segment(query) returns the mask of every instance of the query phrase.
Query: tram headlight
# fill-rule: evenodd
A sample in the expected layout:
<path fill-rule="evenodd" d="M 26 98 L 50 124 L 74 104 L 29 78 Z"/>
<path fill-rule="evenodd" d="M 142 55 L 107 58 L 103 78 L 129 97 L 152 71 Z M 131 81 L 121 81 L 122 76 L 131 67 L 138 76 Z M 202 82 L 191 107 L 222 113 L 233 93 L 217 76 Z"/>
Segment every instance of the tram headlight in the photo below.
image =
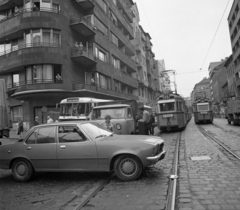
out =
<path fill-rule="evenodd" d="M 117 130 L 121 130 L 122 126 L 120 124 L 116 124 L 116 128 Z"/>

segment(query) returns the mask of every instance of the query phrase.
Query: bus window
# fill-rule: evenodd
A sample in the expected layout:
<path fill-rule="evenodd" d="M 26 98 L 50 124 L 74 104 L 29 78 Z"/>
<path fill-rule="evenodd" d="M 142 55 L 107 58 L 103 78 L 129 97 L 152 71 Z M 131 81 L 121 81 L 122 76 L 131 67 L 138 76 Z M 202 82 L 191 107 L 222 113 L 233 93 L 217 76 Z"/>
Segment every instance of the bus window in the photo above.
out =
<path fill-rule="evenodd" d="M 72 104 L 61 104 L 61 108 L 60 115 L 65 116 L 71 116 L 72 114 Z"/>
<path fill-rule="evenodd" d="M 174 104 L 176 103 L 174 102 L 170 102 L 166 103 L 162 103 L 158 104 L 160 105 L 160 110 L 161 112 L 168 111 L 174 111 L 175 109 Z"/>

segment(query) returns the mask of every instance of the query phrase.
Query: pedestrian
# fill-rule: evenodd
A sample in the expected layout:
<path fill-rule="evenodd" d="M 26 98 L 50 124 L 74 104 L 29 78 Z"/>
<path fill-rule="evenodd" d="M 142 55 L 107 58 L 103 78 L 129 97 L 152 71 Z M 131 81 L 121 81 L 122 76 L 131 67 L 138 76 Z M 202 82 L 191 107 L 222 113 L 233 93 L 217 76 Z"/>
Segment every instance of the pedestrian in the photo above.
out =
<path fill-rule="evenodd" d="M 114 127 L 115 127 L 113 123 L 111 121 L 111 117 L 108 113 L 105 117 L 105 121 L 102 125 L 103 127 L 112 132 L 114 132 Z"/>
<path fill-rule="evenodd" d="M 154 135 L 155 120 L 155 117 L 153 113 L 151 113 L 150 116 L 150 120 L 149 125 L 150 135 Z"/>
<path fill-rule="evenodd" d="M 32 7 L 33 11 L 38 11 L 38 8 L 34 2 Z"/>
<path fill-rule="evenodd" d="M 39 125 L 38 118 L 38 116 L 35 117 L 34 126 Z"/>
<path fill-rule="evenodd" d="M 19 10 L 17 6 L 15 6 L 14 11 L 14 15 L 17 15 L 19 12 Z"/>
<path fill-rule="evenodd" d="M 62 78 L 59 73 L 58 75 L 57 73 L 56 78 L 56 83 L 61 83 L 62 82 Z"/>
<path fill-rule="evenodd" d="M 21 118 L 19 118 L 18 123 L 17 135 L 21 136 L 19 137 L 21 138 L 22 137 L 23 129 L 23 122 Z"/>
<path fill-rule="evenodd" d="M 78 50 L 79 47 L 78 42 L 75 42 L 75 46 Z"/>
<path fill-rule="evenodd" d="M 47 123 L 53 123 L 53 119 L 49 116 L 47 116 Z"/>
<path fill-rule="evenodd" d="M 140 109 L 141 116 L 142 114 L 142 118 L 141 120 L 144 124 L 143 129 L 144 129 L 143 131 L 144 135 L 149 135 L 149 129 L 150 115 L 148 111 L 144 109 L 146 108 L 142 107 Z"/>

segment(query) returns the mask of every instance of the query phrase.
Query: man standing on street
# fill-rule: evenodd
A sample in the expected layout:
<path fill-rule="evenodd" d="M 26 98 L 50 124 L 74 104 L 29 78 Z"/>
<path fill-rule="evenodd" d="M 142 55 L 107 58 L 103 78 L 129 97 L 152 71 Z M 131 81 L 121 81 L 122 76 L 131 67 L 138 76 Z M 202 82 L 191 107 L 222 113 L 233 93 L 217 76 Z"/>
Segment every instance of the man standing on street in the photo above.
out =
<path fill-rule="evenodd" d="M 49 116 L 47 116 L 47 123 L 53 123 L 53 119 Z"/>
<path fill-rule="evenodd" d="M 149 129 L 150 115 L 148 111 L 143 108 L 145 107 L 141 107 L 140 109 L 142 116 L 142 120 L 144 124 L 144 135 L 149 135 Z"/>
<path fill-rule="evenodd" d="M 35 117 L 34 126 L 39 125 L 38 118 L 38 116 Z"/>

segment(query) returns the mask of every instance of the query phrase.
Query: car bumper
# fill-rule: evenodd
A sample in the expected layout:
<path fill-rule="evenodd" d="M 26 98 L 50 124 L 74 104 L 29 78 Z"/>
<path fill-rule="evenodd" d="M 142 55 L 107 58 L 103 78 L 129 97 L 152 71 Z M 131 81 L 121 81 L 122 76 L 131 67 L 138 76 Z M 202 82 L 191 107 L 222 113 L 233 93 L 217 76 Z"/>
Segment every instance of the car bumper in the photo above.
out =
<path fill-rule="evenodd" d="M 151 163 L 155 163 L 163 159 L 164 159 L 166 152 L 164 149 L 162 152 L 157 155 L 152 157 L 148 157 L 146 158 L 147 160 L 153 162 Z"/>

